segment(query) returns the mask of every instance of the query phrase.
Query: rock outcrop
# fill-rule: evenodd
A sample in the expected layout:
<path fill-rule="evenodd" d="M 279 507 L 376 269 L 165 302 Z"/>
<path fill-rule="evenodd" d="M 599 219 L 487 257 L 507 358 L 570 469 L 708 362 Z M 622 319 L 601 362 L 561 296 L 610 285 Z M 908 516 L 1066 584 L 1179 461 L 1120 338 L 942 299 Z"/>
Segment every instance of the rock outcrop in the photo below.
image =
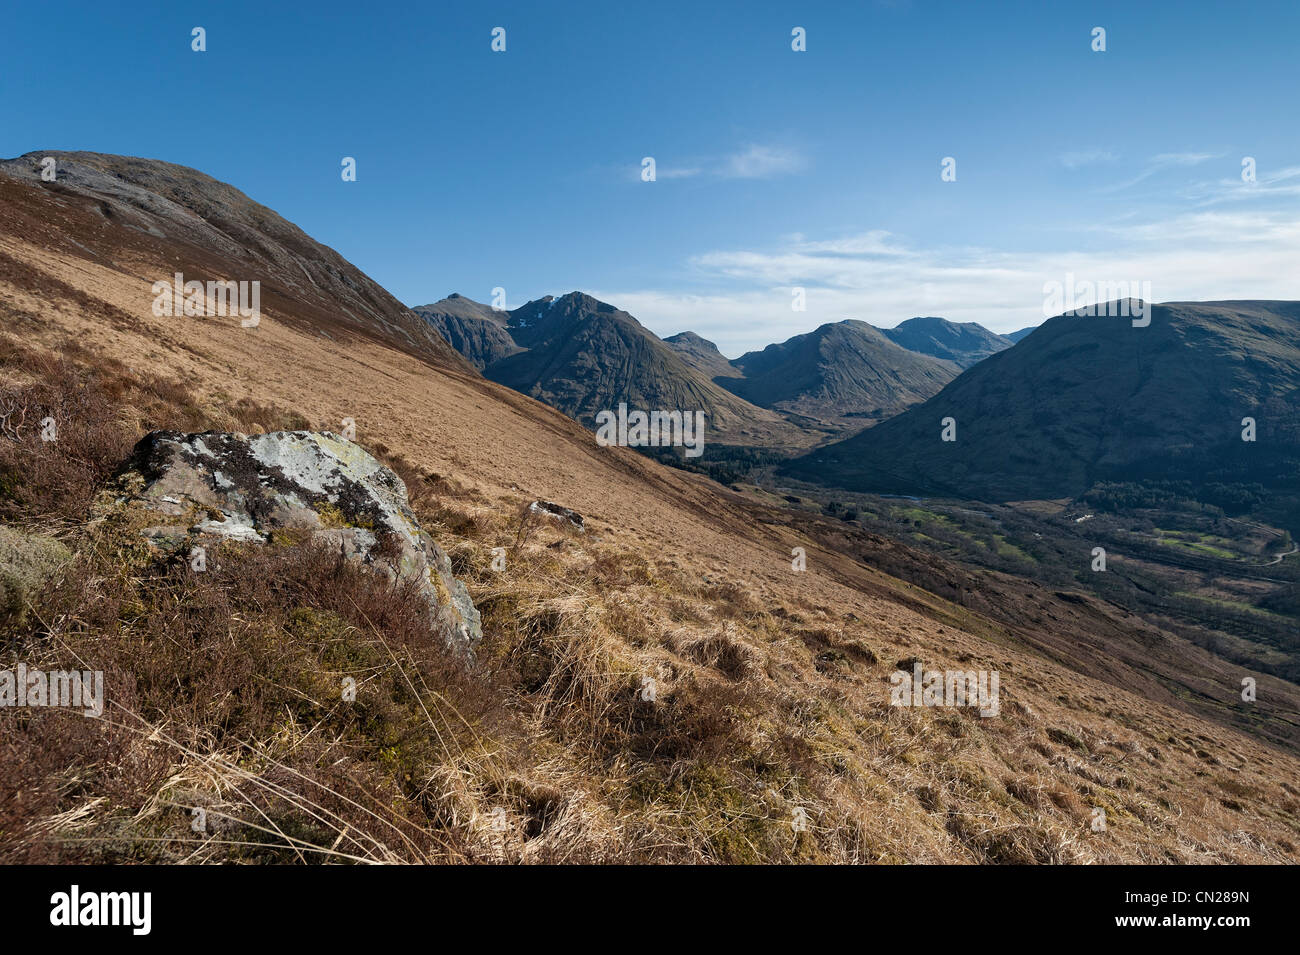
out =
<path fill-rule="evenodd" d="M 570 508 L 546 500 L 535 500 L 527 507 L 530 513 L 562 524 L 566 524 L 580 532 L 585 532 L 585 521 L 582 515 Z"/>
<path fill-rule="evenodd" d="M 114 504 L 141 507 L 158 521 L 139 530 L 155 546 L 172 551 L 228 541 L 264 544 L 296 531 L 391 579 L 414 580 L 429 604 L 435 626 L 454 650 L 470 656 L 481 635 L 480 617 L 463 583 L 453 576 L 450 560 L 416 521 L 403 480 L 359 446 L 328 432 L 280 432 L 254 435 L 214 432 L 191 434 L 161 431 L 151 433 L 139 442 L 125 472 L 119 477 Z"/>

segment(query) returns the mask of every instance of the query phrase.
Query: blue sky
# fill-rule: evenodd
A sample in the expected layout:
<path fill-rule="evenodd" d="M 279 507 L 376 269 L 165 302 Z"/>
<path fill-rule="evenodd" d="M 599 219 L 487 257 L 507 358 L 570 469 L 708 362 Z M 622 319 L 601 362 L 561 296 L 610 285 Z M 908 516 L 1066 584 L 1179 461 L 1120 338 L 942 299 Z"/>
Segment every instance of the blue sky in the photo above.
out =
<path fill-rule="evenodd" d="M 732 356 L 830 321 L 857 317 L 887 328 L 913 315 L 939 315 L 1007 331 L 1040 321 L 1047 280 L 1150 281 L 1153 299 L 1300 298 L 1300 3 L 1202 3 L 742 2 L 408 4 L 408 8 L 328 1 L 297 5 L 225 1 L 134 3 L 129 17 L 115 3 L 10 4 L 0 39 L 0 155 L 43 149 L 82 149 L 169 159 L 228 181 L 332 246 L 410 305 L 458 292 L 483 301 L 502 286 L 511 307 L 544 294 L 581 289 L 629 310 L 660 335 L 693 328 Z M 357 158 L 358 181 L 341 181 L 341 157 Z M 207 52 L 191 51 L 192 27 L 207 29 Z M 657 182 L 641 181 L 642 157 L 656 158 Z M 942 158 L 956 159 L 956 182 L 940 181 Z M 807 52 L 791 51 L 793 27 L 806 29 Z M 793 286 L 806 288 L 806 312 L 791 309 Z M 506 52 L 490 50 L 495 26 L 506 28 Z M 1256 159 L 1256 183 L 1240 178 L 1245 156 Z M 1106 28 L 1106 52 L 1091 50 L 1096 26 Z"/>

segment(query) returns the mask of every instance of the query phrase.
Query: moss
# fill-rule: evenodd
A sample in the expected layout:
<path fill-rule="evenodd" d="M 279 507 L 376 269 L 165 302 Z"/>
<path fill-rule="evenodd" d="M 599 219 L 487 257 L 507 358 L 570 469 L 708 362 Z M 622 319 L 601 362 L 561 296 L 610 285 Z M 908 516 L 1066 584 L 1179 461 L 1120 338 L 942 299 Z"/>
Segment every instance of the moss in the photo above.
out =
<path fill-rule="evenodd" d="M 187 540 L 187 529 L 205 519 L 206 513 L 192 507 L 179 516 L 167 516 L 146 507 L 142 503 L 117 500 L 110 491 L 101 497 L 94 510 L 95 519 L 92 523 L 89 536 L 94 548 L 104 555 L 109 556 L 126 569 L 139 569 L 154 563 L 169 549 L 183 548 Z M 148 529 L 161 526 L 176 527 L 176 537 L 148 539 L 143 533 Z"/>
<path fill-rule="evenodd" d="M 299 607 L 292 611 L 289 617 L 288 628 L 293 635 L 310 641 L 323 643 L 344 636 L 351 627 L 339 614 L 310 607 Z"/>
<path fill-rule="evenodd" d="M 782 859 L 793 861 L 813 861 L 818 853 L 816 839 L 812 832 L 796 832 L 792 825 L 792 810 L 770 807 L 761 797 L 736 784 L 727 768 L 717 763 L 697 762 L 684 771 L 675 773 L 668 780 L 650 770 L 630 781 L 627 792 L 642 808 L 677 819 L 686 838 L 701 838 L 712 861 L 728 864 L 757 864 Z"/>
<path fill-rule="evenodd" d="M 360 528 L 373 531 L 373 522 L 365 518 L 353 519 L 348 517 L 337 505 L 326 502 L 321 502 L 313 505 L 313 510 L 317 513 L 323 527 L 332 529 L 343 528 Z"/>
<path fill-rule="evenodd" d="M 0 620 L 8 619 L 13 622 L 21 622 L 38 594 L 45 584 L 73 555 L 56 539 L 38 535 L 28 534 L 0 524 Z"/>
<path fill-rule="evenodd" d="M 269 541 L 273 546 L 284 547 L 298 546 L 307 542 L 310 538 L 312 532 L 303 528 L 275 528 L 270 533 Z"/>
<path fill-rule="evenodd" d="M 1084 753 L 1088 753 L 1088 748 L 1082 739 L 1070 731 L 1060 728 L 1052 727 L 1047 730 L 1047 736 L 1052 741 Z"/>

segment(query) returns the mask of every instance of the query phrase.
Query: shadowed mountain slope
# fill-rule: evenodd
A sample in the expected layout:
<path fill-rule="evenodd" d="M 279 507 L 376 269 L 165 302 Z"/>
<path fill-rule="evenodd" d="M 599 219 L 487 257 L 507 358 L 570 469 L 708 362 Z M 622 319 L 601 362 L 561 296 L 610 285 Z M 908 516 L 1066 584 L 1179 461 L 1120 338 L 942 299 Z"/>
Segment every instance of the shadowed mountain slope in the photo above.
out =
<path fill-rule="evenodd" d="M 507 314 L 454 293 L 437 303 L 413 307 L 413 311 L 428 322 L 443 338 L 478 370 L 520 351 L 506 328 Z"/>
<path fill-rule="evenodd" d="M 740 377 L 742 373 L 718 350 L 716 345 L 693 332 L 687 331 L 664 339 L 665 344 L 669 346 L 691 367 L 711 380 Z"/>
<path fill-rule="evenodd" d="M 850 320 L 820 326 L 816 330 L 738 357 L 732 363 L 745 377 L 719 383 L 754 404 L 824 422 L 846 423 L 850 419 L 858 419 L 858 425 L 885 418 L 933 395 L 960 372 L 954 363 L 911 352 L 890 341 L 881 331 L 862 321 Z"/>
<path fill-rule="evenodd" d="M 1156 305 L 1148 327 L 1133 327 L 1130 318 L 1064 315 L 1051 319 L 1015 347 L 980 362 L 931 399 L 862 434 L 818 450 L 790 465 L 790 472 L 839 487 L 895 493 L 934 494 L 1000 501 L 1077 496 L 1096 482 L 1175 478 L 1203 485 L 1248 480 L 1294 498 L 1297 492 L 1296 466 L 1300 449 L 1300 304 L 1287 302 L 1217 302 Z M 941 441 L 941 420 L 950 417 L 956 421 L 956 441 Z M 1257 441 L 1242 441 L 1244 417 L 1257 420 Z"/>
<path fill-rule="evenodd" d="M 415 309 L 485 376 L 535 397 L 590 426 L 595 414 L 625 401 L 631 408 L 703 409 L 721 443 L 798 448 L 871 424 L 929 396 L 960 370 L 957 364 L 893 344 L 881 331 L 861 322 L 841 322 L 729 362 L 710 341 L 688 330 L 661 341 L 625 312 L 575 291 L 558 299 L 549 296 L 505 314 L 458 296 Z M 992 345 L 963 327 L 953 326 L 946 350 L 972 362 L 978 350 Z M 928 339 L 929 347 L 939 348 L 937 332 Z"/>
<path fill-rule="evenodd" d="M 598 411 L 616 409 L 625 402 L 630 409 L 704 411 L 709 440 L 743 444 L 808 443 L 798 430 L 773 412 L 759 408 L 724 390 L 686 363 L 680 355 L 625 312 L 582 293 L 573 292 L 557 298 L 548 296 L 510 311 L 506 328 L 521 351 L 485 367 L 485 376 L 538 399 L 591 427 Z"/>
<path fill-rule="evenodd" d="M 942 318 L 932 317 L 917 317 L 903 322 L 891 329 L 881 329 L 884 335 L 896 344 L 911 351 L 950 361 L 965 369 L 990 356 L 1011 346 L 1014 342 L 1007 337 L 995 334 L 977 323 L 954 323 Z"/>

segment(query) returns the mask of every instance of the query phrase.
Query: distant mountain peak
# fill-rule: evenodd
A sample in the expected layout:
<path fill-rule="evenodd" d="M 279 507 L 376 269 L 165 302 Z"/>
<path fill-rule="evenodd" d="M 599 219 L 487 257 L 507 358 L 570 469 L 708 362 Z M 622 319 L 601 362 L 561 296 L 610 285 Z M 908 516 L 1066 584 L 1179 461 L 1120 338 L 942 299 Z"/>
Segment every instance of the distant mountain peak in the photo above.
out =
<path fill-rule="evenodd" d="M 712 342 L 693 332 L 688 330 L 666 338 L 665 341 L 683 344 L 692 344 L 704 346 L 712 349 L 717 350 L 717 346 Z"/>
<path fill-rule="evenodd" d="M 622 312 L 622 310 L 611 304 L 601 301 L 586 293 L 574 290 L 556 297 L 546 296 L 541 300 L 548 303 L 548 307 L 561 307 L 567 309 L 590 312 L 609 313 Z"/>
<path fill-rule="evenodd" d="M 481 372 L 489 365 L 520 350 L 506 329 L 507 313 L 466 297 L 458 293 L 452 293 L 438 302 L 416 307 L 412 310 L 431 326 L 477 370 Z"/>
<path fill-rule="evenodd" d="M 731 378 L 740 377 L 741 373 L 722 354 L 714 343 L 690 331 L 685 331 L 664 339 L 665 343 L 677 353 L 687 365 L 714 381 L 720 378 Z"/>
<path fill-rule="evenodd" d="M 910 318 L 891 329 L 881 329 L 882 333 L 897 345 L 912 351 L 951 361 L 965 369 L 1012 345 L 1012 339 L 996 334 L 975 322 L 957 323 L 935 316 Z"/>
<path fill-rule="evenodd" d="M 1098 481 L 1135 482 L 1150 478 L 1206 483 L 1254 482 L 1300 515 L 1294 468 L 1300 448 L 1300 302 L 1243 302 L 1154 304 L 1150 327 L 1133 328 L 1129 317 L 1081 317 L 1067 313 L 1047 320 L 1022 342 L 971 368 L 926 402 L 850 439 L 826 446 L 791 464 L 788 473 L 852 490 L 939 495 L 1001 501 L 1076 497 Z M 1270 435 L 1257 446 L 1240 438 L 1242 418 L 1257 416 Z M 950 416 L 960 424 L 956 442 L 939 441 L 939 422 Z"/>
<path fill-rule="evenodd" d="M 586 424 L 601 410 L 617 407 L 620 402 L 644 409 L 704 410 L 711 434 L 751 442 L 774 436 L 786 441 L 799 439 L 799 432 L 773 412 L 751 405 L 713 382 L 710 375 L 668 343 L 658 338 L 626 311 L 576 290 L 556 297 L 547 295 L 510 311 L 506 329 L 520 351 L 485 368 L 485 376 L 545 402 Z M 725 373 L 730 367 L 717 355 Z"/>
<path fill-rule="evenodd" d="M 859 425 L 888 416 L 934 395 L 960 371 L 950 362 L 904 349 L 876 328 L 858 319 L 821 324 L 814 330 L 741 356 L 729 364 L 742 372 L 744 377 L 718 383 L 759 406 L 814 419 L 839 428 L 856 421 Z"/>

